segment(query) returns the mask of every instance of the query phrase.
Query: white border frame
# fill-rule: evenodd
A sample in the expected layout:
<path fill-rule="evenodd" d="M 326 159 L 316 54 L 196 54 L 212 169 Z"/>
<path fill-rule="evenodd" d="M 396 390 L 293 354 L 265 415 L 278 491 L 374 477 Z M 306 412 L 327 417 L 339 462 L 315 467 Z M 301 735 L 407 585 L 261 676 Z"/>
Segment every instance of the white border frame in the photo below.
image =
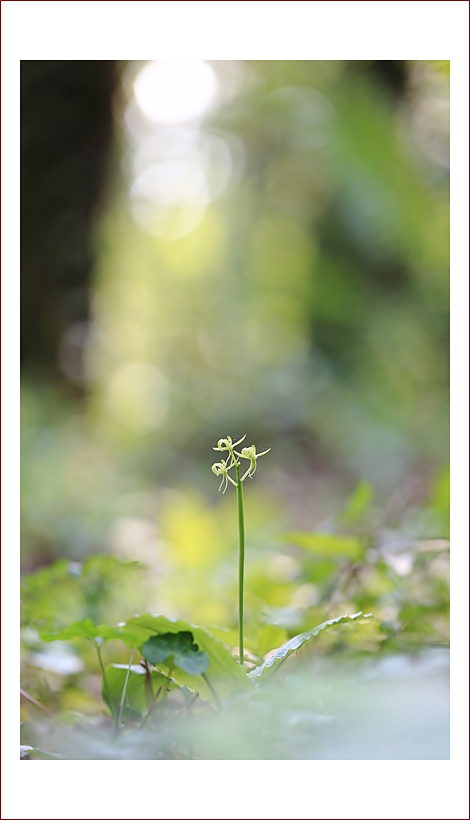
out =
<path fill-rule="evenodd" d="M 293 818 L 451 818 L 467 820 L 468 734 L 468 311 L 468 3 L 433 0 L 422 2 L 232 2 L 130 2 L 126 0 L 111 2 L 42 2 L 3 0 L 2 5 L 2 146 L 3 150 L 2 209 L 2 310 L 3 528 L 3 625 L 17 619 L 16 591 L 10 579 L 19 574 L 19 368 L 19 60 L 24 59 L 144 59 L 165 58 L 244 59 L 417 59 L 442 58 L 451 60 L 451 308 L 452 312 L 451 365 L 452 589 L 452 644 L 459 648 L 452 657 L 451 761 L 184 761 L 185 773 L 170 761 L 70 761 L 50 762 L 19 768 L 17 741 L 16 685 L 12 689 L 9 670 L 19 654 L 15 642 L 5 635 L 3 674 L 3 814 L 4 820 L 72 818 L 217 818 L 222 817 Z M 243 778 L 246 807 L 239 808 L 235 786 Z M 150 784 L 155 784 L 155 802 L 142 799 Z M 129 786 L 116 793 L 116 774 Z M 184 776 L 184 789 L 178 787 L 178 779 Z"/>

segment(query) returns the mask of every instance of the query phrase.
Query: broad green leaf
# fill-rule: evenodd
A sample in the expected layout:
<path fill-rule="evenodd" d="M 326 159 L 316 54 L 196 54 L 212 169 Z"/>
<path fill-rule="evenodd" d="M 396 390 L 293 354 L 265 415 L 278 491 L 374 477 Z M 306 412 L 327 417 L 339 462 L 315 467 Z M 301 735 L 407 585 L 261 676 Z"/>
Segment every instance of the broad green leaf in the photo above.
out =
<path fill-rule="evenodd" d="M 351 537 L 346 537 L 324 533 L 311 533 L 293 532 L 282 535 L 283 540 L 306 549 L 311 553 L 324 557 L 344 557 L 354 560 L 360 559 L 364 553 L 363 547 L 359 539 Z"/>
<path fill-rule="evenodd" d="M 213 637 L 217 638 L 221 642 L 230 650 L 238 646 L 238 640 L 239 638 L 237 629 L 230 629 L 226 627 L 222 627 L 217 625 L 211 624 L 207 629 Z M 250 649 L 250 641 L 246 637 L 245 642 Z"/>
<path fill-rule="evenodd" d="M 41 631 L 40 636 L 43 641 L 66 640 L 70 640 L 76 638 L 94 639 L 97 635 L 96 631 L 96 627 L 90 619 L 84 619 L 86 620 L 76 622 L 61 630 L 54 632 L 49 632 Z"/>
<path fill-rule="evenodd" d="M 131 720 L 141 718 L 148 708 L 149 697 L 153 699 L 159 688 L 173 689 L 177 687 L 173 681 L 169 681 L 165 676 L 155 670 L 149 670 L 148 675 L 142 665 L 138 664 L 131 665 L 126 694 L 126 698 L 123 711 L 123 715 Z M 109 693 L 109 697 L 103 684 L 102 695 L 104 700 L 111 709 L 112 714 L 117 714 L 121 699 L 128 668 L 128 664 L 112 664 L 106 668 L 106 677 Z"/>
<path fill-rule="evenodd" d="M 185 631 L 177 633 L 167 633 L 150 637 L 142 646 L 142 656 L 153 665 L 158 665 L 170 658 L 169 663 L 186 672 L 193 675 L 201 675 L 208 669 L 209 659 L 206 653 L 200 650 L 193 640 L 192 633 Z"/>
<path fill-rule="evenodd" d="M 132 636 L 135 642 L 134 646 L 142 647 L 154 635 L 162 635 L 175 634 L 183 632 L 190 633 L 193 641 L 200 651 L 204 652 L 209 660 L 209 664 L 203 678 L 200 674 L 191 673 L 181 668 L 174 669 L 172 676 L 179 685 L 186 685 L 191 691 L 198 692 L 202 698 L 216 702 L 237 690 L 250 688 L 250 683 L 244 669 L 240 666 L 227 648 L 217 639 L 206 630 L 181 620 L 172 620 L 160 615 L 143 614 L 130 619 L 122 629 L 128 641 L 128 636 Z M 168 671 L 170 667 L 170 655 L 158 665 Z"/>
<path fill-rule="evenodd" d="M 43 641 L 70 640 L 77 638 L 85 638 L 96 642 L 101 643 L 107 640 L 118 639 L 123 640 L 123 631 L 118 627 L 110 627 L 106 625 L 95 626 L 91 619 L 86 619 L 81 621 L 76 622 L 65 628 L 56 632 L 41 632 L 40 636 Z"/>
<path fill-rule="evenodd" d="M 360 618 L 368 619 L 374 617 L 371 613 L 365 614 L 359 612 L 352 615 L 347 615 L 328 620 L 308 631 L 300 634 L 291 639 L 286 643 L 272 655 L 260 666 L 248 673 L 248 677 L 254 679 L 264 674 L 270 669 L 272 673 L 282 664 L 289 655 L 314 637 L 318 636 L 323 631 L 340 623 L 352 621 L 356 621 Z"/>

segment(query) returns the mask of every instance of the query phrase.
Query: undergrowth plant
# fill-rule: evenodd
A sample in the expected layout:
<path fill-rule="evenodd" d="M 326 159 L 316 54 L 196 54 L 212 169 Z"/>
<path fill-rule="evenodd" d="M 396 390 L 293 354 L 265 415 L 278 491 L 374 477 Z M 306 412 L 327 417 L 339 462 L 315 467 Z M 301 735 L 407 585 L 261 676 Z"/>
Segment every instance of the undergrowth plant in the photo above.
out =
<path fill-rule="evenodd" d="M 244 636 L 243 629 L 244 607 L 244 574 L 245 552 L 245 535 L 243 489 L 242 485 L 246 478 L 252 478 L 257 468 L 257 459 L 269 452 L 270 448 L 260 453 L 256 453 L 256 445 L 244 446 L 240 453 L 234 449 L 246 439 L 245 435 L 234 443 L 230 436 L 219 440 L 217 446 L 212 449 L 216 451 L 227 452 L 227 458 L 212 465 L 212 472 L 222 479 L 219 489 L 225 493 L 229 482 L 237 489 L 239 544 L 239 575 L 238 580 L 239 588 L 238 592 L 239 616 L 239 662 L 242 666 L 244 662 Z M 240 470 L 240 459 L 245 459 L 249 461 L 249 467 L 241 477 Z M 235 481 L 230 474 L 230 470 L 235 470 Z"/>

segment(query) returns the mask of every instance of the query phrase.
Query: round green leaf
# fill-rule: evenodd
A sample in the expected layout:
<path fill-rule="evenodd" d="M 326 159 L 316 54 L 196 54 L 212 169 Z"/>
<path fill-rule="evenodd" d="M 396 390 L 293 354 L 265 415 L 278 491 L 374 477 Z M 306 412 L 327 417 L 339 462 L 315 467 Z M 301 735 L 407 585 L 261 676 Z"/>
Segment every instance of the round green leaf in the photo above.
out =
<path fill-rule="evenodd" d="M 158 665 L 168 660 L 167 665 L 174 666 L 192 675 L 201 675 L 209 668 L 209 659 L 206 653 L 200 650 L 193 640 L 192 632 L 182 631 L 177 633 L 166 633 L 150 637 L 142 646 L 142 656 L 153 665 Z"/>

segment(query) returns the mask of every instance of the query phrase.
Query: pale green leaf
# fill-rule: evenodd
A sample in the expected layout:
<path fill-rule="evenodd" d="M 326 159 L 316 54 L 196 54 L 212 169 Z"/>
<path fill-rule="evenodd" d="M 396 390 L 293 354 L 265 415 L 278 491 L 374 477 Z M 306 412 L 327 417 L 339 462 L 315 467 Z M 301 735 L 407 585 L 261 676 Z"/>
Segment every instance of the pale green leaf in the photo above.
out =
<path fill-rule="evenodd" d="M 367 619 L 375 617 L 371 613 L 365 614 L 359 612 L 352 615 L 346 615 L 331 619 L 324 622 L 310 630 L 300 634 L 292 638 L 268 658 L 262 665 L 251 671 L 248 675 L 249 678 L 254 679 L 264 674 L 269 670 L 273 673 L 284 662 L 287 657 L 302 646 L 325 630 L 338 624 L 352 621 L 356 621 L 360 618 Z"/>
<path fill-rule="evenodd" d="M 124 716 L 132 719 L 141 718 L 148 708 L 148 699 L 154 697 L 160 687 L 170 689 L 176 688 L 175 684 L 156 670 L 151 670 L 147 673 L 143 666 L 139 664 L 132 664 L 130 669 L 123 712 Z M 107 692 L 105 686 L 102 687 L 102 697 L 111 709 L 112 714 L 117 714 L 120 704 L 129 664 L 112 664 L 106 668 Z"/>
<path fill-rule="evenodd" d="M 84 620 L 76 622 L 56 632 L 44 631 L 40 633 L 41 640 L 48 642 L 58 640 L 64 641 L 79 638 L 83 638 L 96 641 L 100 643 L 107 640 L 116 639 L 123 640 L 124 634 L 122 630 L 118 627 L 112 627 L 105 625 L 96 626 L 91 619 L 84 619 Z"/>

